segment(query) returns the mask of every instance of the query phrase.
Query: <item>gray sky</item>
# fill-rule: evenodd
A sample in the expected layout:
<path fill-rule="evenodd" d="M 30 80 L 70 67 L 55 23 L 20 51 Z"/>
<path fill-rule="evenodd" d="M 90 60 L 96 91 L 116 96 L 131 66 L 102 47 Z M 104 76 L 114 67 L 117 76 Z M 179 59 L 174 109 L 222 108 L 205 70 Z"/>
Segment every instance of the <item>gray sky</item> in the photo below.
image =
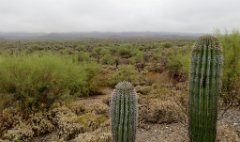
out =
<path fill-rule="evenodd" d="M 164 32 L 188 32 L 192 33 L 197 32 L 211 32 L 216 28 L 224 30 L 240 29 L 240 0 L 0 0 L 0 32 L 69 32 L 89 32 L 93 31 L 112 32 L 141 31 Z"/>

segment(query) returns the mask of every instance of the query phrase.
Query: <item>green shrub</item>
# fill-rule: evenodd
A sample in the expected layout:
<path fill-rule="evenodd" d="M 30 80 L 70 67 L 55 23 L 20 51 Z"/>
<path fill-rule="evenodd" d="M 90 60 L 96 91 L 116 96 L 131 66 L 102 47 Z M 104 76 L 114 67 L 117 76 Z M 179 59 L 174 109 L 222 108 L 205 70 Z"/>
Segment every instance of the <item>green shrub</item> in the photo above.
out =
<path fill-rule="evenodd" d="M 164 42 L 163 44 L 162 42 L 162 47 L 167 48 L 171 48 L 173 45 L 172 44 L 168 42 Z"/>
<path fill-rule="evenodd" d="M 11 104 L 13 99 L 13 96 L 10 94 L 1 94 L 0 92 L 0 99 L 1 97 L 0 102 L 0 112 L 3 112 L 1 111 L 8 107 L 13 106 L 13 104 Z"/>
<path fill-rule="evenodd" d="M 87 62 L 90 62 L 91 60 L 89 53 L 85 52 L 82 52 L 78 53 L 77 57 L 77 61 L 80 62 L 85 62 L 83 61 Z"/>
<path fill-rule="evenodd" d="M 85 82 L 84 86 L 78 86 L 80 87 L 78 92 L 80 92 L 79 96 L 94 95 L 100 94 L 99 93 L 99 91 L 103 84 L 96 79 L 98 79 L 97 77 L 99 74 L 100 70 L 100 66 L 98 64 L 94 63 L 88 63 L 80 65 L 81 66 L 84 73 L 85 74 L 83 74 L 85 78 L 84 80 L 84 84 Z M 81 91 L 84 89 L 82 88 L 86 88 L 84 90 L 86 91 Z"/>
<path fill-rule="evenodd" d="M 165 63 L 166 59 L 166 55 L 163 49 L 164 48 L 157 48 L 152 51 L 153 52 L 151 56 L 150 57 L 150 62 L 158 62 L 159 63 L 160 62 Z"/>
<path fill-rule="evenodd" d="M 108 85 L 112 87 L 113 87 L 119 82 L 123 81 L 123 80 L 127 81 L 132 82 L 136 79 L 136 74 L 139 73 L 135 70 L 134 66 L 130 65 L 121 65 L 120 67 L 119 65 L 119 70 L 113 74 L 112 75 L 109 79 L 108 81 Z"/>
<path fill-rule="evenodd" d="M 191 48 L 189 47 L 185 48 L 171 48 L 168 54 L 167 55 L 167 61 L 166 68 L 169 72 L 171 76 L 179 80 L 186 80 L 188 76 L 189 64 L 190 61 L 189 61 L 191 50 Z"/>
<path fill-rule="evenodd" d="M 224 62 L 223 77 L 223 88 L 222 86 L 223 93 L 222 93 L 225 103 L 230 103 L 234 100 L 237 99 L 237 100 L 240 105 L 240 83 L 239 85 L 240 77 L 240 33 L 236 31 L 229 34 L 221 35 L 218 36 L 218 37 L 223 47 Z"/>
<path fill-rule="evenodd" d="M 119 47 L 119 55 L 123 58 L 128 58 L 132 57 L 133 54 L 130 48 L 131 47 L 127 47 L 123 46 L 125 47 Z"/>
<path fill-rule="evenodd" d="M 101 58 L 101 62 L 102 64 L 113 65 L 115 64 L 116 58 L 110 54 L 106 54 Z"/>
<path fill-rule="evenodd" d="M 98 64 L 99 62 L 100 64 L 101 54 L 101 50 L 103 49 L 99 48 L 94 48 L 92 52 L 91 51 L 91 56 L 95 58 Z"/>
<path fill-rule="evenodd" d="M 138 50 L 137 51 L 136 49 L 135 54 L 132 58 L 131 61 L 134 65 L 136 63 L 140 63 L 144 62 L 144 56 L 143 52 L 142 52 Z"/>
<path fill-rule="evenodd" d="M 81 64 L 73 63 L 71 59 L 62 55 L 59 55 L 47 53 L 43 53 L 39 54 L 35 54 L 14 56 L 2 56 L 0 59 L 0 93 L 6 93 L 14 95 L 14 101 L 19 102 L 20 106 L 24 108 L 47 108 L 51 106 L 62 94 L 70 93 L 72 95 L 76 95 L 80 96 L 84 95 L 88 95 L 93 90 L 89 86 L 91 80 L 98 71 L 98 66 L 93 63 L 83 63 Z"/>

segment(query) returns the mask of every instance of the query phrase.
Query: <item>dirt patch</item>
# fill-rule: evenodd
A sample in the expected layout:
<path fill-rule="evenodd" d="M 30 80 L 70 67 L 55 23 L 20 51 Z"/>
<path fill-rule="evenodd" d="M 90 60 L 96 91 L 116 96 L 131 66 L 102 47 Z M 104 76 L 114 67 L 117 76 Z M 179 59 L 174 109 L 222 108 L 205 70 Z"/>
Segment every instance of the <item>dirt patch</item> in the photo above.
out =
<path fill-rule="evenodd" d="M 137 132 L 137 142 L 186 142 L 188 137 L 187 132 L 187 128 L 181 124 L 177 123 L 173 123 L 171 124 L 151 124 L 144 127 L 146 128 L 139 128 Z"/>

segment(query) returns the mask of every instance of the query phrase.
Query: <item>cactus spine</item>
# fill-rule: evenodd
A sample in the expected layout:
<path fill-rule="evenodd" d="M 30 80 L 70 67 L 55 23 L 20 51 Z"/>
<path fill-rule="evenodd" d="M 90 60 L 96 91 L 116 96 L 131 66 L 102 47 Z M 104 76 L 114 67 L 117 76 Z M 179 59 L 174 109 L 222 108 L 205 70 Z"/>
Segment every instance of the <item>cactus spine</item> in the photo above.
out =
<path fill-rule="evenodd" d="M 220 92 L 221 80 L 222 65 L 223 61 L 222 50 L 216 38 L 212 36 L 208 35 L 206 36 L 202 36 L 193 47 L 191 61 L 190 79 L 189 86 L 189 137 L 191 142 L 214 142 L 216 137 L 216 132 L 217 110 L 217 105 L 218 97 Z"/>
<path fill-rule="evenodd" d="M 111 118 L 111 125 L 113 140 L 113 142 L 135 142 L 136 133 L 137 113 L 137 102 L 136 93 L 134 87 L 129 82 L 125 81 L 124 81 L 117 84 L 113 92 L 111 103 L 111 108 L 110 112 Z"/>

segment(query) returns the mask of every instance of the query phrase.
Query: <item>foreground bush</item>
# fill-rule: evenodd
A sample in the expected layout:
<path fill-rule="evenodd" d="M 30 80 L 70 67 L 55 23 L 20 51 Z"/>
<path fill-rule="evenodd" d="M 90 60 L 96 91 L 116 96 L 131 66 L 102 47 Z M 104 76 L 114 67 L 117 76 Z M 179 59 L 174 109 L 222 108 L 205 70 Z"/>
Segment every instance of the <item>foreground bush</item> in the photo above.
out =
<path fill-rule="evenodd" d="M 240 77 L 240 33 L 238 32 L 234 32 L 232 33 L 223 35 L 218 37 L 223 47 L 224 61 L 223 80 L 223 95 L 224 101 L 227 105 L 228 104 L 233 102 L 233 100 L 237 100 L 239 105 L 240 105 L 240 83 L 239 85 Z"/>
<path fill-rule="evenodd" d="M 45 53 L 40 54 L 23 55 L 15 56 L 4 56 L 0 57 L 0 93 L 12 94 L 14 98 L 13 102 L 18 102 L 19 105 L 24 108 L 30 108 L 30 109 L 43 107 L 44 108 L 48 108 L 56 100 L 64 94 L 79 95 L 77 96 L 87 95 L 92 92 L 95 88 L 89 88 L 91 80 L 98 71 L 98 66 L 93 63 L 83 63 L 81 64 L 73 63 L 71 59 L 63 56 Z"/>

